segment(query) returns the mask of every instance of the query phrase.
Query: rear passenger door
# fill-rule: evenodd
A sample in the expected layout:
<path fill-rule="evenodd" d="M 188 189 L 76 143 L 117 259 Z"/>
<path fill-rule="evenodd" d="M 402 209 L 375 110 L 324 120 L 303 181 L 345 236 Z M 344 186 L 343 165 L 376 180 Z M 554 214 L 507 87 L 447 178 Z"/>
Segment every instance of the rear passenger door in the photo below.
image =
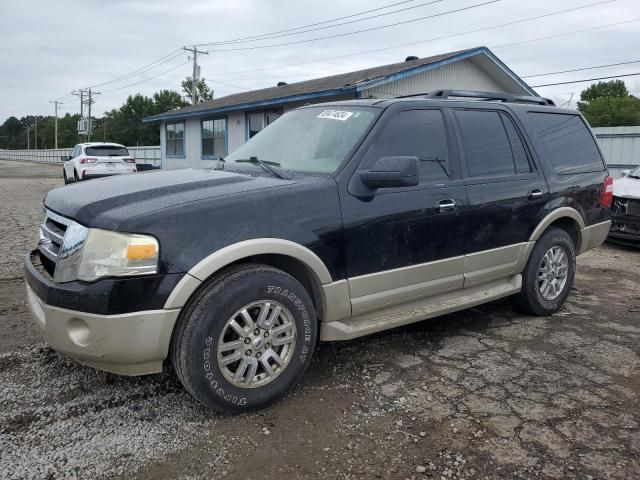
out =
<path fill-rule="evenodd" d="M 471 286 L 518 272 L 517 263 L 527 241 L 531 226 L 539 221 L 549 197 L 548 189 L 543 173 L 534 162 L 525 138 L 513 117 L 505 110 L 469 109 L 453 109 L 462 159 L 462 170 L 465 181 L 469 206 L 466 213 L 467 229 L 465 243 L 466 264 L 465 269 L 465 287 Z"/>
<path fill-rule="evenodd" d="M 458 157 L 446 125 L 450 125 L 440 109 L 409 109 L 389 114 L 369 137 L 364 156 L 353 178 L 357 179 L 358 171 L 367 170 L 378 158 L 392 156 L 414 156 L 420 158 L 419 185 L 411 187 L 378 189 L 373 196 L 362 198 L 350 191 L 341 196 L 349 282 L 353 314 L 357 315 L 378 308 L 462 287 L 464 262 L 464 225 L 462 218 L 466 202 L 464 186 L 460 178 Z"/>

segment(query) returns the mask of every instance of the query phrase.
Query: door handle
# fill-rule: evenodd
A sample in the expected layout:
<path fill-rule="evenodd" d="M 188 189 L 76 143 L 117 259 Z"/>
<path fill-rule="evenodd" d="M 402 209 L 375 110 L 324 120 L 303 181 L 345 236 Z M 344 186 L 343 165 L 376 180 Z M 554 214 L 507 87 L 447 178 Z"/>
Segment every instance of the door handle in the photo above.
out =
<path fill-rule="evenodd" d="M 455 200 L 451 199 L 444 199 L 437 202 L 437 205 L 439 213 L 450 213 L 455 211 L 456 209 L 456 204 Z"/>
<path fill-rule="evenodd" d="M 529 192 L 528 197 L 531 200 L 533 200 L 541 198 L 543 195 L 543 194 L 542 190 L 538 188 L 534 188 Z"/>

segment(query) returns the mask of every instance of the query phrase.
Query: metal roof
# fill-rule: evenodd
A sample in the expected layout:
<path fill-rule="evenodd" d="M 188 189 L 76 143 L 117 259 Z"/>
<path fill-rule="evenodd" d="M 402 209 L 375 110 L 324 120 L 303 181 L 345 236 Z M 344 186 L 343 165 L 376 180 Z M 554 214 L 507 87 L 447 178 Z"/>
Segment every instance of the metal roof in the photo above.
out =
<path fill-rule="evenodd" d="M 418 73 L 478 55 L 484 55 L 494 62 L 499 69 L 521 88 L 530 94 L 535 95 L 533 90 L 504 64 L 486 47 L 478 47 L 470 49 L 458 51 L 351 72 L 273 87 L 234 94 L 145 118 L 145 122 L 205 115 L 270 106 L 302 101 L 309 99 L 350 94 L 356 96 L 358 91 L 382 83 Z"/>

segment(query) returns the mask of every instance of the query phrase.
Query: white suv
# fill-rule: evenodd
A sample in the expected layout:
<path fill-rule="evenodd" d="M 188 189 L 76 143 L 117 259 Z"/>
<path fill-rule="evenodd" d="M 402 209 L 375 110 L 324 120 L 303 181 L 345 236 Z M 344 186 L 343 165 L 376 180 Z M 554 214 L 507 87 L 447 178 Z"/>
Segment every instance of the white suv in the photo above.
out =
<path fill-rule="evenodd" d="M 63 167 L 63 175 L 65 184 L 86 179 L 123 174 L 133 173 L 137 172 L 135 160 L 123 145 L 113 143 L 94 142 L 79 144 L 75 146 Z"/>

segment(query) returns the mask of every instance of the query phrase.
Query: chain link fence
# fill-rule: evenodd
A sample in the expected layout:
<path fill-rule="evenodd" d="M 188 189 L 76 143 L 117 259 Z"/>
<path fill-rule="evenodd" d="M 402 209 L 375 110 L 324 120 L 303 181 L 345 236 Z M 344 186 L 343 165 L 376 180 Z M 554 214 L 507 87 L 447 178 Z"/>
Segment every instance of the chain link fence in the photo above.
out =
<path fill-rule="evenodd" d="M 25 150 L 14 150 L 0 149 L 0 160 L 6 160 L 58 164 L 65 162 L 73 149 L 71 148 L 64 148 L 62 149 L 45 149 L 37 150 L 33 149 Z M 161 168 L 161 155 L 160 146 L 137 146 L 133 147 L 126 147 L 132 157 L 134 157 L 137 165 L 151 165 L 146 168 Z"/>

